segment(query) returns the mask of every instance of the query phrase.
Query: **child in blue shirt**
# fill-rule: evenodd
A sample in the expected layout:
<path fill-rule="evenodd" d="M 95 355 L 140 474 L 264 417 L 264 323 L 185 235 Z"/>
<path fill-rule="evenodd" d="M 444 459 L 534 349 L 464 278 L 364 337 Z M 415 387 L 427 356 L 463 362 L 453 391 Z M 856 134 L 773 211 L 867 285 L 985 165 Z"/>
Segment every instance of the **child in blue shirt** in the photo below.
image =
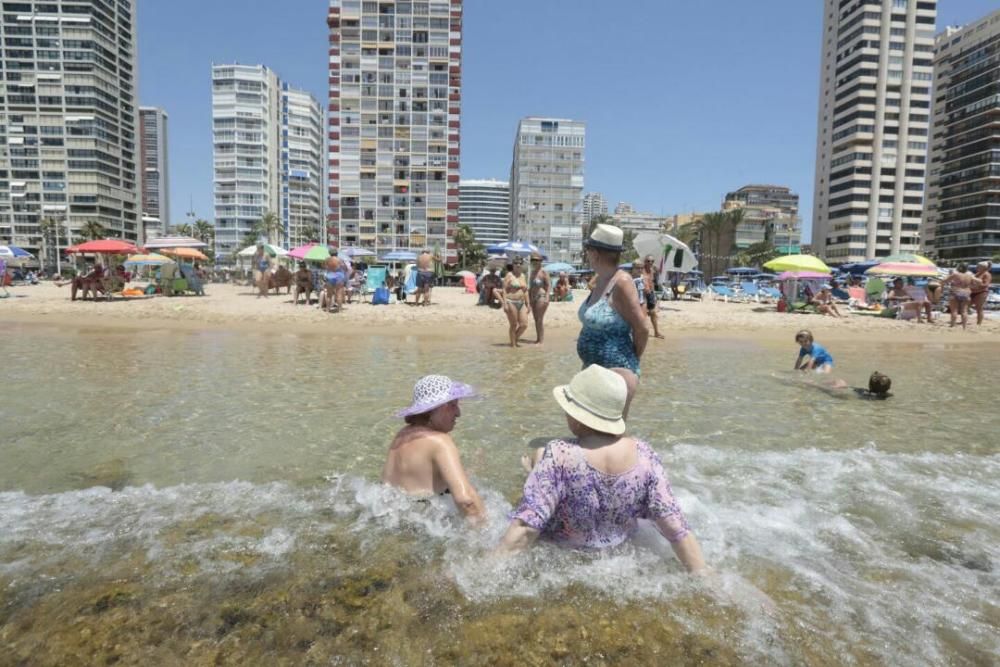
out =
<path fill-rule="evenodd" d="M 794 369 L 806 371 L 811 370 L 822 373 L 830 373 L 833 368 L 833 359 L 829 352 L 822 346 L 814 342 L 812 333 L 807 330 L 801 330 L 795 335 L 795 340 L 801 347 Z M 808 360 L 804 361 L 807 356 Z"/>

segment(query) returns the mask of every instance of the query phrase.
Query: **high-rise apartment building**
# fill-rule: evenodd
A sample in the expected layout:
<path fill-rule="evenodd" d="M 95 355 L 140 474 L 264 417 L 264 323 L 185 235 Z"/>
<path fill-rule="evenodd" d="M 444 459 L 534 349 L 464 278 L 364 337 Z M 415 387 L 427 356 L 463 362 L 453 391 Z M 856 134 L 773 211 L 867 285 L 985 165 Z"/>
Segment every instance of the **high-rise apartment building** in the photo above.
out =
<path fill-rule="evenodd" d="M 928 149 L 936 0 L 825 0 L 824 7 L 812 244 L 819 255 L 838 264 L 918 249 Z"/>
<path fill-rule="evenodd" d="M 311 94 L 289 87 L 287 83 L 281 83 L 281 221 L 285 240 L 290 249 L 311 241 L 326 240 L 322 185 L 324 149 L 323 128 L 323 115 L 319 104 Z"/>
<path fill-rule="evenodd" d="M 584 174 L 585 122 L 565 119 L 529 117 L 520 120 L 514 146 L 511 174 L 511 207 L 510 230 L 512 239 L 527 241 L 543 249 L 551 261 L 576 262 L 581 261 L 582 241 L 581 221 Z"/>
<path fill-rule="evenodd" d="M 1000 10 L 965 27 L 948 29 L 938 36 L 935 61 L 935 98 L 933 110 L 933 135 L 922 241 L 925 250 L 941 259 L 970 261 L 990 258 L 1000 251 L 1000 93 Z"/>
<path fill-rule="evenodd" d="M 799 196 L 786 187 L 771 185 L 747 185 L 727 194 L 723 202 L 723 210 L 743 209 L 743 219 L 735 231 L 735 245 L 737 249 L 744 249 L 754 244 L 767 241 L 780 251 L 787 253 L 798 252 L 800 243 Z"/>
<path fill-rule="evenodd" d="M 581 222 L 585 225 L 590 223 L 593 218 L 604 215 L 607 215 L 608 211 L 607 201 L 601 193 L 597 192 L 592 192 L 584 195 L 582 207 L 582 218 Z"/>
<path fill-rule="evenodd" d="M 60 2 L 21 1 L 1 3 L 0 32 L 4 40 L 0 71 L 4 83 L 0 87 L 0 239 L 38 253 L 45 247 L 44 262 L 55 264 L 55 248 L 65 248 L 79 237 L 82 226 L 98 223 L 106 236 L 138 241 L 141 235 L 136 93 L 135 0 L 76 0 Z"/>
<path fill-rule="evenodd" d="M 254 230 L 262 231 L 259 223 L 268 213 L 276 217 L 276 228 L 265 234 L 271 243 L 282 245 L 306 241 L 322 225 L 321 184 L 322 117 L 318 103 L 307 93 L 290 88 L 264 65 L 212 65 L 213 107 L 215 241 L 216 254 L 224 260 L 243 248 Z"/>
<path fill-rule="evenodd" d="M 448 263 L 458 260 L 452 237 L 459 210 L 460 108 L 461 100 L 462 0 L 329 0 L 329 142 L 328 227 L 331 245 L 356 245 L 382 253 L 394 250 L 436 249 Z"/>
<path fill-rule="evenodd" d="M 635 233 L 646 232 L 653 232 L 658 233 L 664 231 L 671 221 L 667 216 L 638 211 L 630 203 L 620 202 L 616 205 L 612 223 L 624 230 Z"/>
<path fill-rule="evenodd" d="M 459 224 L 468 225 L 477 242 L 487 247 L 508 240 L 510 205 L 510 194 L 509 183 L 497 180 L 461 180 L 459 186 Z"/>
<path fill-rule="evenodd" d="M 142 239 L 165 235 L 170 225 L 168 138 L 168 115 L 163 109 L 155 107 L 140 107 L 140 175 L 141 189 Z"/>

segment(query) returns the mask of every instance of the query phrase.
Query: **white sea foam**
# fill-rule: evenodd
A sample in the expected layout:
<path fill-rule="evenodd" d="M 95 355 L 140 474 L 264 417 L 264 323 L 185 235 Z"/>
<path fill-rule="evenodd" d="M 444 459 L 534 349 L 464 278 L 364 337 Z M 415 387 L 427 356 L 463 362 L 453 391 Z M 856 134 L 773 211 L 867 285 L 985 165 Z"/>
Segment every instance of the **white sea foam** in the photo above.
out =
<path fill-rule="evenodd" d="M 743 610 L 751 621 L 745 630 L 747 646 L 774 662 L 785 662 L 779 642 L 773 642 L 777 618 L 789 619 L 845 647 L 852 642 L 865 642 L 890 662 L 946 662 L 956 642 L 981 656 L 1000 652 L 997 629 L 981 611 L 1000 598 L 1000 486 L 1000 455 L 909 454 L 885 453 L 873 447 L 847 451 L 800 450 L 755 452 L 680 444 L 661 452 L 679 500 L 718 575 L 707 582 L 687 578 L 655 528 L 645 524 L 633 541 L 603 553 L 581 553 L 543 544 L 512 559 L 495 559 L 488 555 L 504 530 L 510 505 L 500 493 L 478 482 L 491 519 L 483 530 L 468 530 L 448 496 L 416 500 L 383 485 L 347 476 L 332 476 L 327 484 L 308 487 L 240 482 L 128 488 L 116 493 L 102 487 L 47 495 L 0 492 L 0 575 L 22 581 L 53 575 L 72 565 L 73 576 L 100 571 L 137 549 L 153 562 L 163 578 L 194 576 L 180 565 L 195 563 L 202 574 L 225 573 L 240 577 L 286 565 L 291 555 L 323 535 L 335 535 L 345 527 L 368 548 L 377 548 L 388 536 L 406 533 L 416 546 L 443 554 L 438 565 L 473 602 L 513 597 L 541 597 L 578 585 L 614 600 L 666 600 L 699 589 Z M 783 602 L 771 608 L 761 587 Z M 960 638 L 946 646 L 941 633 Z"/>

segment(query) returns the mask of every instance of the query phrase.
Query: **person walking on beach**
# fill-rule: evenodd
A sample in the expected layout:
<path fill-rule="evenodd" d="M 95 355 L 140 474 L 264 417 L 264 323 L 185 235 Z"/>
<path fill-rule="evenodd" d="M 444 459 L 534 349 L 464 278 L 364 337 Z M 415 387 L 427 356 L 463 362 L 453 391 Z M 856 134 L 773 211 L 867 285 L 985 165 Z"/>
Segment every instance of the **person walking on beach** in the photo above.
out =
<path fill-rule="evenodd" d="M 337 312 L 342 311 L 348 270 L 343 259 L 335 255 L 331 255 L 325 262 L 325 271 L 324 275 L 325 287 L 324 293 L 321 298 L 321 309 L 325 306 L 326 312 L 331 313 L 335 307 Z"/>
<path fill-rule="evenodd" d="M 536 252 L 531 254 L 531 269 L 529 298 L 536 331 L 536 345 L 542 345 L 544 340 L 544 317 L 549 305 L 549 295 L 551 291 L 551 280 L 549 275 L 542 266 L 542 256 Z"/>
<path fill-rule="evenodd" d="M 700 547 L 673 493 L 661 460 L 649 444 L 627 434 L 623 415 L 628 395 L 627 385 L 621 375 L 592 364 L 574 376 L 571 383 L 553 388 L 553 396 L 565 415 L 568 428 L 574 437 L 551 440 L 536 458 L 524 485 L 522 497 L 498 548 L 499 553 L 520 551 L 530 546 L 540 537 L 571 548 L 605 549 L 619 545 L 634 534 L 639 519 L 651 520 L 669 543 L 680 562 L 691 573 L 703 572 L 706 568 Z"/>
<path fill-rule="evenodd" d="M 964 263 L 960 263 L 956 272 L 951 273 L 942 284 L 951 286 L 951 294 L 948 305 L 950 318 L 950 327 L 954 327 L 956 322 L 956 316 L 960 314 L 963 329 L 967 327 L 968 312 L 973 282 L 973 277 L 967 273 L 967 268 Z"/>
<path fill-rule="evenodd" d="M 267 253 L 263 243 L 258 243 L 253 259 L 254 278 L 258 289 L 257 299 L 268 296 L 269 281 L 270 277 L 271 261 L 269 254 Z"/>
<path fill-rule="evenodd" d="M 624 413 L 626 417 L 638 385 L 640 373 L 640 359 L 645 350 L 649 336 L 646 317 L 629 274 L 618 269 L 623 248 L 623 231 L 612 225 L 598 224 L 588 240 L 584 242 L 586 257 L 595 273 L 591 294 L 581 304 L 578 314 L 582 327 L 577 343 L 577 352 L 584 367 L 595 364 L 619 373 L 625 379 L 628 391 Z"/>
<path fill-rule="evenodd" d="M 989 295 L 989 288 L 992 283 L 992 275 L 990 270 L 991 264 L 989 261 L 984 261 L 977 264 L 976 271 L 973 277 L 970 296 L 971 304 L 976 310 L 977 319 L 976 323 L 978 326 L 983 324 L 985 305 Z"/>
<path fill-rule="evenodd" d="M 7 277 L 7 266 L 5 260 L 2 258 L 0 258 L 0 287 L 2 287 L 4 293 L 2 298 L 8 298 L 10 295 L 6 285 Z"/>
<path fill-rule="evenodd" d="M 654 336 L 662 340 L 664 337 L 659 331 L 658 327 L 657 310 L 658 273 L 655 268 L 653 255 L 647 255 L 644 259 L 641 276 L 643 280 L 644 298 L 647 314 L 653 327 Z"/>
<path fill-rule="evenodd" d="M 475 398 L 479 395 L 471 386 L 454 381 L 444 375 L 426 375 L 414 385 L 412 404 L 395 415 L 405 419 L 406 425 L 396 435 L 391 443 L 382 474 L 382 481 L 415 496 L 432 496 L 449 494 L 460 513 L 471 522 L 478 523 L 485 518 L 485 510 L 482 500 L 465 472 L 458 449 L 450 435 L 461 412 L 459 405 L 459 399 Z"/>
<path fill-rule="evenodd" d="M 417 288 L 416 305 L 420 305 L 429 306 L 431 303 L 430 299 L 435 277 L 433 270 L 433 257 L 429 250 L 424 249 L 417 259 L 417 277 L 416 284 Z M 421 295 L 423 298 L 423 303 L 421 303 Z"/>
<path fill-rule="evenodd" d="M 496 295 L 500 298 L 509 323 L 509 338 L 511 347 L 519 347 L 520 338 L 528 327 L 526 305 L 528 294 L 528 284 L 523 271 L 523 258 L 516 258 L 509 267 L 508 272 L 503 278 L 502 289 L 495 291 Z"/>

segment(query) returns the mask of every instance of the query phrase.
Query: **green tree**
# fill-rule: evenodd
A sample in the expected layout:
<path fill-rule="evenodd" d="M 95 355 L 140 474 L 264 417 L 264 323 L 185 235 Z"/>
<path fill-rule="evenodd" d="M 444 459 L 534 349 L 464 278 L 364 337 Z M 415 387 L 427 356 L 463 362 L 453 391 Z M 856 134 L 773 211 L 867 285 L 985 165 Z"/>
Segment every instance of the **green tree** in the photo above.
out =
<path fill-rule="evenodd" d="M 281 222 L 277 215 L 272 211 L 267 211 L 261 218 L 254 227 L 254 229 L 259 237 L 265 237 L 268 243 L 276 245 L 281 245 L 281 238 L 282 227 Z"/>
<path fill-rule="evenodd" d="M 747 267 L 747 266 L 760 267 L 765 263 L 779 256 L 780 254 L 770 241 L 762 241 L 751 245 L 751 246 L 737 253 L 736 260 L 737 265 Z"/>
<path fill-rule="evenodd" d="M 320 240 L 321 230 L 318 224 L 313 224 L 303 230 L 303 232 L 306 242 L 318 243 Z"/>
<path fill-rule="evenodd" d="M 473 232 L 469 226 L 465 224 L 459 224 L 456 230 L 454 238 L 458 252 L 460 267 L 464 269 L 470 266 L 479 267 L 485 262 L 487 255 L 484 246 L 476 240 Z"/>
<path fill-rule="evenodd" d="M 176 234 L 180 236 L 193 237 L 194 235 L 194 231 L 191 225 L 186 223 L 180 225 L 174 226 L 174 230 Z"/>
<path fill-rule="evenodd" d="M 198 240 L 211 246 L 214 245 L 215 230 L 213 225 L 207 221 L 202 219 L 197 219 L 193 225 L 192 232 L 193 232 L 192 236 Z"/>
<path fill-rule="evenodd" d="M 98 240 L 106 237 L 106 231 L 103 225 L 93 219 L 83 224 L 79 232 L 85 240 Z"/>
<path fill-rule="evenodd" d="M 736 227 L 742 222 L 744 213 L 743 209 L 735 209 L 730 211 L 722 211 L 705 214 L 699 225 L 700 264 L 709 275 L 717 275 L 728 266 L 729 261 L 727 258 L 733 254 Z"/>
<path fill-rule="evenodd" d="M 637 234 L 631 230 L 623 230 L 623 250 L 620 261 L 623 263 L 634 262 L 638 257 L 638 253 L 634 246 L 634 241 Z"/>

